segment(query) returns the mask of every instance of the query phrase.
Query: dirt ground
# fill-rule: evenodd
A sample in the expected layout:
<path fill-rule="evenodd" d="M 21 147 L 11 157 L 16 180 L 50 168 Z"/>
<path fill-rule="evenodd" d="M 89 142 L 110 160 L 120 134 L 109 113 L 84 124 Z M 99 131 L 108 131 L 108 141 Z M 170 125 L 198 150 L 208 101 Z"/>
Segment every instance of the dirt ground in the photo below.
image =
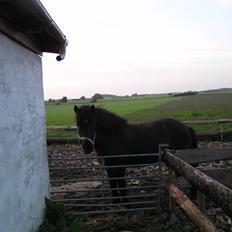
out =
<path fill-rule="evenodd" d="M 159 210 L 143 211 L 119 213 L 109 213 L 84 216 L 82 220 L 86 226 L 85 231 L 94 231 L 129 232 L 145 232 L 178 231 L 199 231 L 177 206 L 174 214 L 169 213 L 167 202 L 168 198 L 166 193 L 164 192 Z M 86 181 L 79 182 L 55 183 L 51 183 L 51 189 L 58 192 L 52 194 L 52 199 L 57 200 L 71 198 L 79 198 L 96 197 L 95 192 L 91 193 L 87 196 L 87 192 L 76 193 L 71 191 L 74 189 L 99 189 L 107 187 L 107 183 L 103 183 L 99 180 L 93 181 L 87 181 L 92 178 L 102 177 L 102 173 L 98 169 L 94 168 L 99 164 L 97 159 L 93 159 L 89 160 L 79 160 L 57 161 L 51 160 L 49 163 L 50 168 L 59 167 L 90 167 L 87 169 L 77 169 L 69 171 L 55 171 L 50 169 L 50 180 L 86 179 Z M 72 144 L 67 144 L 65 145 L 52 145 L 48 146 L 48 154 L 49 158 L 76 158 L 85 156 L 80 146 Z M 216 225 L 219 231 L 232 231 L 231 219 L 227 217 L 222 213 L 214 212 L 209 216 Z M 132 169 L 128 171 L 127 176 L 133 176 L 146 175 L 151 176 L 158 171 L 158 167 L 149 166 L 138 169 Z M 222 142 L 203 142 L 199 144 L 199 148 L 207 148 L 211 149 L 216 148 L 232 148 L 232 142 L 220 143 Z M 232 166 L 232 161 L 223 162 L 221 161 L 204 164 L 204 168 L 206 167 L 210 169 L 226 167 L 231 168 Z M 135 186 L 139 184 L 143 186 L 150 184 L 151 178 L 146 179 L 148 180 L 136 180 L 128 182 L 128 186 Z M 135 190 L 148 194 L 153 190 Z M 58 193 L 60 190 L 71 190 L 67 193 Z M 81 209 L 72 207 L 69 209 L 74 212 Z M 137 194 L 138 192 L 133 193 Z"/>

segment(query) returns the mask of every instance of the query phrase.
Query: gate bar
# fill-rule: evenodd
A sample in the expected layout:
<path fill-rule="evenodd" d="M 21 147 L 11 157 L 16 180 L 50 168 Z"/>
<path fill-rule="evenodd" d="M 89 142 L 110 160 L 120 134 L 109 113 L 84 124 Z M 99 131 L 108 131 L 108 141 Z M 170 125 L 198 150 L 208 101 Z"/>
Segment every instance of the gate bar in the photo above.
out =
<path fill-rule="evenodd" d="M 147 154 L 131 154 L 117 155 L 101 156 L 96 156 L 88 155 L 88 154 L 84 157 L 67 158 L 48 158 L 49 162 L 51 160 L 59 161 L 57 160 L 77 160 L 94 159 L 102 159 L 113 158 L 117 158 L 134 157 L 144 157 L 148 156 L 149 158 L 149 156 L 153 157 L 155 156 L 159 156 L 159 153 L 152 153 Z"/>
<path fill-rule="evenodd" d="M 69 204 L 65 204 L 66 206 L 73 207 L 103 207 L 118 206 L 136 205 L 137 204 L 152 204 L 156 201 L 144 201 L 140 202 L 132 202 L 120 203 L 114 204 L 114 203 L 98 204 L 74 204 L 76 203 L 72 204 L 71 203 Z"/>
<path fill-rule="evenodd" d="M 126 180 L 135 179 L 133 180 L 142 179 L 147 179 L 158 180 L 159 177 L 157 176 L 134 176 L 130 177 L 118 177 L 104 178 L 100 178 L 84 179 L 75 179 L 59 180 L 51 180 L 50 183 L 62 183 L 79 182 L 83 182 L 100 181 L 117 180 Z"/>
<path fill-rule="evenodd" d="M 105 168 L 103 169 L 116 168 L 133 168 L 138 167 L 151 166 L 155 164 L 157 164 L 157 162 L 153 163 L 139 164 L 123 165 L 119 165 L 103 166 L 98 165 L 100 166 L 93 165 L 95 166 L 79 167 L 58 167 L 48 168 L 52 171 L 58 171 L 75 170 L 92 169 L 100 169 Z"/>
<path fill-rule="evenodd" d="M 137 186 L 139 187 L 135 186 L 119 188 L 110 188 L 94 189 L 89 189 L 73 190 L 51 190 L 50 192 L 51 194 L 56 193 L 66 193 L 83 192 L 91 192 L 104 191 L 121 190 L 125 190 L 136 189 L 134 190 L 141 189 L 158 189 L 157 185 L 152 185 L 148 186 Z"/>
<path fill-rule="evenodd" d="M 64 199 L 60 199 L 54 200 L 53 201 L 57 202 L 61 202 L 78 201 L 83 201 L 100 200 L 108 200 L 115 199 L 132 198 L 139 198 L 152 197 L 156 197 L 159 195 L 157 194 L 145 194 L 141 195 L 134 195 L 124 196 L 110 197 L 106 197 L 102 198 L 102 197 L 84 198 L 73 198 L 67 199 L 69 198 Z"/>
<path fill-rule="evenodd" d="M 140 208 L 126 209 L 110 210 L 94 211 L 86 211 L 78 213 L 74 213 L 77 215 L 90 214 L 105 213 L 115 213 L 128 212 L 139 211 L 152 210 L 156 210 L 159 208 L 157 207 L 149 207 L 145 208 Z"/>

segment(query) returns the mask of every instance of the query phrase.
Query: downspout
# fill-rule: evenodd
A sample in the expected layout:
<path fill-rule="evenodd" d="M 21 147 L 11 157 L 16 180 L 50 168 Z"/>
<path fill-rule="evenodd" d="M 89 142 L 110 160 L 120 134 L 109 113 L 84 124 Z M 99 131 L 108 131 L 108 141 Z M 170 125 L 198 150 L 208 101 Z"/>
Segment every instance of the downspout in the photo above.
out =
<path fill-rule="evenodd" d="M 66 54 L 66 46 L 68 45 L 68 41 L 66 39 L 64 44 L 59 46 L 59 54 L 56 58 L 57 61 L 60 61 L 64 59 Z"/>

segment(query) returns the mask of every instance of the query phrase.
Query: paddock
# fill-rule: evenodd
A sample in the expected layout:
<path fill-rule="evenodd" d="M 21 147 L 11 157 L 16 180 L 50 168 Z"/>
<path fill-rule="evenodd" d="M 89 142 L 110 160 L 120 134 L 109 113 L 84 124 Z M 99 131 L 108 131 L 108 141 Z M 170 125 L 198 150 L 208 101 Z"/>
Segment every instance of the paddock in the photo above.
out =
<path fill-rule="evenodd" d="M 79 146 L 73 145 L 53 145 L 48 148 L 51 185 L 51 196 L 54 201 L 63 202 L 68 209 L 79 214 L 84 214 L 91 215 L 91 220 L 95 218 L 107 220 L 104 215 L 117 215 L 111 217 L 118 218 L 122 217 L 118 213 L 130 215 L 136 211 L 136 215 L 141 215 L 141 210 L 150 220 L 160 214 L 165 214 L 165 212 L 178 211 L 179 207 L 170 200 L 166 189 L 170 182 L 170 180 L 188 196 L 191 197 L 191 185 L 181 176 L 176 177 L 167 167 L 164 163 L 156 165 L 141 165 L 138 167 L 128 167 L 126 179 L 128 184 L 129 198 L 129 203 L 111 204 L 112 198 L 109 189 L 107 178 L 104 171 L 104 166 L 101 166 L 95 156 L 87 156 L 83 154 Z M 232 149 L 232 143 L 226 143 L 216 142 L 214 143 L 200 143 L 200 150 L 176 151 L 176 156 L 183 159 L 189 164 L 196 165 L 198 169 L 225 185 L 231 188 L 231 171 Z M 207 194 L 197 191 L 196 196 L 192 200 L 205 215 L 216 218 L 219 215 L 224 215 L 223 210 L 216 204 L 210 200 Z M 229 217 L 225 216 L 229 219 L 226 225 L 231 227 Z M 184 159 L 184 152 L 187 154 Z M 139 232 L 144 230 L 135 230 Z M 214 223 L 218 224 L 213 220 Z"/>

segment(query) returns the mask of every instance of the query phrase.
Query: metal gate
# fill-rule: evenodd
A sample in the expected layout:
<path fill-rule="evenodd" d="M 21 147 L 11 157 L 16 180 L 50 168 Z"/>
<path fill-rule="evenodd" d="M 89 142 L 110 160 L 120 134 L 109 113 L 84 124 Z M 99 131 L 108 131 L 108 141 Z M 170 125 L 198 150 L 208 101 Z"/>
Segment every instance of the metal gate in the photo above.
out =
<path fill-rule="evenodd" d="M 51 200 L 58 202 L 63 202 L 65 206 L 82 214 L 108 213 L 119 212 L 124 212 L 148 210 L 160 210 L 160 206 L 162 202 L 164 190 L 163 186 L 161 160 L 161 148 L 159 153 L 151 154 L 141 154 L 99 157 L 93 155 L 77 154 L 70 157 L 60 157 L 60 154 L 49 158 L 50 184 Z M 118 177 L 114 179 L 125 179 L 127 183 L 127 188 L 122 188 L 118 187 L 113 190 L 120 190 L 127 189 L 129 202 L 113 204 L 111 200 L 119 198 L 122 199 L 122 196 L 113 197 L 108 183 L 109 179 L 106 173 L 107 168 L 125 167 L 127 171 L 126 177 Z M 158 158 L 158 163 L 149 163 L 109 166 L 104 165 L 104 159 L 107 158 L 115 159 L 125 157 L 148 157 L 157 156 Z"/>

